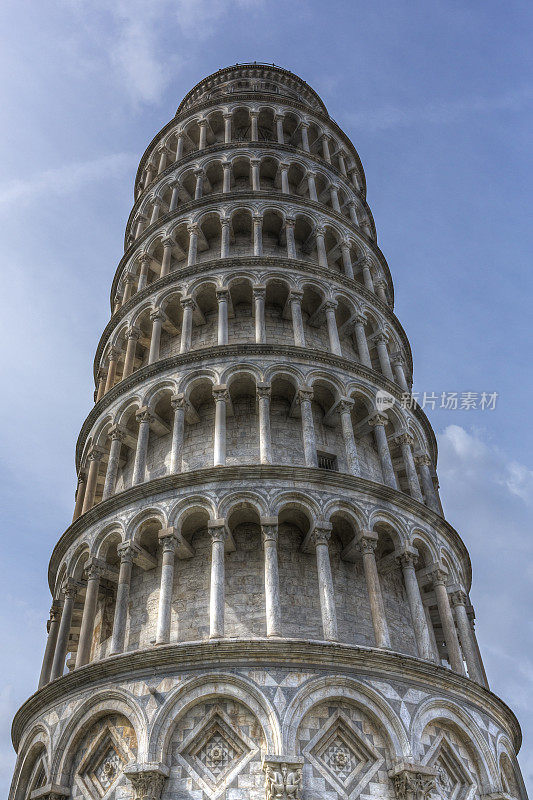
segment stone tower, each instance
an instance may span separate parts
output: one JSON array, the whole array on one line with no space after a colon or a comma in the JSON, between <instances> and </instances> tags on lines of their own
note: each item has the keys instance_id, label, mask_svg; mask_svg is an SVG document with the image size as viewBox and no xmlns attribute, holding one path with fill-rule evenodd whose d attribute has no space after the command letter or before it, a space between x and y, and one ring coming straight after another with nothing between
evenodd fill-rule
<instances>
[{"instance_id":1,"label":"stone tower","mask_svg":"<svg viewBox=\"0 0 533 800\"><path fill-rule=\"evenodd\" d=\"M39 689L17 712L12 733L18 757L10 800L127 800L318 800L526 798L516 759L521 734L513 713L489 690L474 632L469 555L459 535L444 519L437 490L435 436L423 411L409 401L412 363L408 338L393 311L393 284L366 200L364 169L351 142L329 115L320 97L298 76L272 65L234 65L204 79L187 94L173 119L154 138L142 158L135 182L135 203L126 227L125 250L112 283L110 317L95 354L95 404L83 424L76 450L78 481L74 518L54 548L49 569L52 606Z\"/></svg>"}]
</instances>

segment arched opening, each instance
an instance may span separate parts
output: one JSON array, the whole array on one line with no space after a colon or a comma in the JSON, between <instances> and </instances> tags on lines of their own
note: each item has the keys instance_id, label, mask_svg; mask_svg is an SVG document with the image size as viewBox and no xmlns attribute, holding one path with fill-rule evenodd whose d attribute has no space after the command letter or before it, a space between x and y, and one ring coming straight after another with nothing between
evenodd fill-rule
<instances>
[{"instance_id":1,"label":"arched opening","mask_svg":"<svg viewBox=\"0 0 533 800\"><path fill-rule=\"evenodd\" d=\"M294 340L293 337L292 320L290 306L288 302L289 292L289 286L283 281L275 278L268 281L266 285L265 302L265 313L266 341L269 343L285 343L292 344Z\"/></svg>"},{"instance_id":2,"label":"arched opening","mask_svg":"<svg viewBox=\"0 0 533 800\"><path fill-rule=\"evenodd\" d=\"M182 471L189 471L213 466L213 453L215 406L212 390L213 386L212 381L206 378L201 378L194 382L186 393L189 406L186 414L184 436L182 463Z\"/></svg>"},{"instance_id":3,"label":"arched opening","mask_svg":"<svg viewBox=\"0 0 533 800\"><path fill-rule=\"evenodd\" d=\"M286 256L286 248L282 248L281 237L283 226L283 219L281 213L273 210L269 210L264 213L262 229L263 253L267 255L282 257Z\"/></svg>"},{"instance_id":4,"label":"arched opening","mask_svg":"<svg viewBox=\"0 0 533 800\"><path fill-rule=\"evenodd\" d=\"M228 312L229 321L228 332L228 339L230 344L235 343L250 343L255 341L254 329L252 288L251 281L247 278L237 278L230 284L230 302Z\"/></svg>"},{"instance_id":5,"label":"arched opening","mask_svg":"<svg viewBox=\"0 0 533 800\"><path fill-rule=\"evenodd\" d=\"M225 636L236 636L245 637L264 636L266 630L264 590L264 566L259 515L255 507L243 501L231 509L227 517L227 526L233 539L235 549L226 554ZM247 594L245 608L243 608L243 592Z\"/></svg>"},{"instance_id":6,"label":"arched opening","mask_svg":"<svg viewBox=\"0 0 533 800\"><path fill-rule=\"evenodd\" d=\"M229 388L230 401L226 406L226 464L259 464L259 430L255 380L249 373L241 372L234 376L230 381Z\"/></svg>"},{"instance_id":7,"label":"arched opening","mask_svg":"<svg viewBox=\"0 0 533 800\"><path fill-rule=\"evenodd\" d=\"M280 374L273 377L271 385L270 415L273 458L273 464L285 464L304 465L304 457L301 424L297 402L297 388L295 380L290 376Z\"/></svg>"}]
</instances>

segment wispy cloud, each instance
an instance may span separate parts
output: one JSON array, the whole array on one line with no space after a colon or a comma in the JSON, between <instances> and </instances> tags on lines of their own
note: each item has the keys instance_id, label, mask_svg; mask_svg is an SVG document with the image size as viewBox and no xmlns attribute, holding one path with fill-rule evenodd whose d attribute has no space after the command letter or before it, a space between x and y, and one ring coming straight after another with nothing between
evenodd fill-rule
<instances>
[{"instance_id":1,"label":"wispy cloud","mask_svg":"<svg viewBox=\"0 0 533 800\"><path fill-rule=\"evenodd\" d=\"M380 108L368 108L363 111L346 115L347 122L366 131L376 131L409 126L423 123L434 124L449 124L467 116L504 111L519 111L529 105L533 99L533 87L525 86L500 94L472 96L451 100L436 100L423 105L387 105Z\"/></svg>"},{"instance_id":2,"label":"wispy cloud","mask_svg":"<svg viewBox=\"0 0 533 800\"><path fill-rule=\"evenodd\" d=\"M138 161L138 157L134 154L124 153L115 153L84 162L78 162L43 171L25 178L11 180L0 184L0 205L15 201L29 201L45 192L59 195L64 195L79 189L85 184L115 177L133 169Z\"/></svg>"}]
</instances>

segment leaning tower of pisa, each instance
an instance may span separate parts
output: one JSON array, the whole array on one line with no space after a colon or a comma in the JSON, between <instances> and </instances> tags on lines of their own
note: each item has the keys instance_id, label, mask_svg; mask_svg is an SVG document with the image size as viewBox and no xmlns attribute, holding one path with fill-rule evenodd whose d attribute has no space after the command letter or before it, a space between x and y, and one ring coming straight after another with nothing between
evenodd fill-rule
<instances>
[{"instance_id":1,"label":"leaning tower of pisa","mask_svg":"<svg viewBox=\"0 0 533 800\"><path fill-rule=\"evenodd\" d=\"M122 257L111 286L111 315L94 357L95 402L82 427L76 448L77 486L74 516L53 551L48 572L52 603L39 687L14 717L13 740L18 755L10 800L373 800L498 800L527 797L516 759L522 735L513 713L489 689L474 631L469 555L459 535L444 518L438 494L435 436L423 410L409 401L413 365L408 339L393 311L393 284L386 260L379 249L359 155L312 88L289 70L256 63L231 66L204 79L186 95L173 119L154 137L140 162Z\"/></svg>"}]
</instances>

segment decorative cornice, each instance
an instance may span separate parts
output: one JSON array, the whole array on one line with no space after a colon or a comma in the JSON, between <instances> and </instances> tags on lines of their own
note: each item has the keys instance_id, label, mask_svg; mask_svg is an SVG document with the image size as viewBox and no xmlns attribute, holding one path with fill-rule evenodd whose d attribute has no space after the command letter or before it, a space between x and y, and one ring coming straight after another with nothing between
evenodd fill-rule
<instances>
[{"instance_id":1,"label":"decorative cornice","mask_svg":"<svg viewBox=\"0 0 533 800\"><path fill-rule=\"evenodd\" d=\"M223 639L215 641L187 642L148 648L110 657L81 667L41 688L24 703L15 716L12 727L12 741L17 751L23 733L30 721L52 704L74 695L81 690L94 689L103 684L109 686L110 679L127 675L128 681L162 671L177 673L214 668L233 669L237 667L275 665L284 667L294 665L299 670L304 663L307 669L333 670L342 684L343 676L351 678L356 676L396 679L413 686L434 688L440 694L451 696L463 704L477 705L485 712L491 714L508 733L518 753L521 743L521 730L515 715L502 700L489 690L471 680L433 662L374 648L344 644L296 639L253 639Z\"/></svg>"},{"instance_id":2,"label":"decorative cornice","mask_svg":"<svg viewBox=\"0 0 533 800\"><path fill-rule=\"evenodd\" d=\"M301 466L277 465L243 465L239 466L212 467L170 475L142 483L111 496L77 518L64 532L53 550L49 565L48 580L52 594L56 574L66 549L87 529L109 515L121 512L132 504L144 498L151 498L155 495L189 487L234 481L244 486L249 481L256 485L263 481L277 481L293 484L301 483L314 484L324 489L337 490L342 496L347 491L372 496L378 501L390 502L403 511L412 514L434 528L461 553L468 589L471 581L471 566L468 552L458 532L442 517L428 507L402 492L382 484L348 474Z\"/></svg>"}]
</instances>

